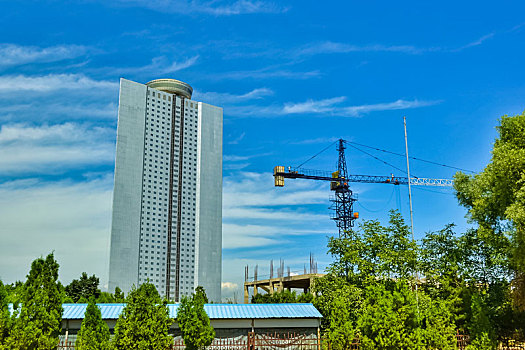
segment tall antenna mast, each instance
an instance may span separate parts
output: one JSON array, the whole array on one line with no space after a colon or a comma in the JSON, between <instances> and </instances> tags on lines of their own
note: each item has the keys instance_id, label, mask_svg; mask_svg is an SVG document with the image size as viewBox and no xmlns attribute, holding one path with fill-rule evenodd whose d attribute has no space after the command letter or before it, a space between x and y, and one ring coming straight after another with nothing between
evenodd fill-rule
<instances>
[{"instance_id":1,"label":"tall antenna mast","mask_svg":"<svg viewBox=\"0 0 525 350\"><path fill-rule=\"evenodd\" d=\"M404 123L405 146L406 150L407 171L408 181L409 198L410 214L411 226L412 242L415 242L414 232L413 211L412 206L411 185L411 181L409 164L408 145L407 139L406 116L403 117ZM418 289L418 283L419 278L417 270L417 266L416 265L415 278L416 305L418 314L418 320L419 318L419 310Z\"/></svg>"},{"instance_id":2,"label":"tall antenna mast","mask_svg":"<svg viewBox=\"0 0 525 350\"><path fill-rule=\"evenodd\" d=\"M411 181L409 163L408 146L407 139L406 118L407 117L403 117L404 121L404 132L405 138L406 154L407 172L408 180L409 200L410 211L411 227L412 240L414 241L414 233L413 212L412 206L411 185Z\"/></svg>"}]
</instances>

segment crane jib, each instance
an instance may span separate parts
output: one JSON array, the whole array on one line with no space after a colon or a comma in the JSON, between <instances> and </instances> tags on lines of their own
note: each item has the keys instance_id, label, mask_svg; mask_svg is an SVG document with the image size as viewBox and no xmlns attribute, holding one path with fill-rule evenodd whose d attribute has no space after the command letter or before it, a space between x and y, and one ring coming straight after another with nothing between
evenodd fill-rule
<instances>
[{"instance_id":1,"label":"crane jib","mask_svg":"<svg viewBox=\"0 0 525 350\"><path fill-rule=\"evenodd\" d=\"M362 175L349 175L345 178L331 176L326 172L311 170L300 171L296 169L284 171L284 167L278 167L282 169L275 169L274 174L276 181L276 186L282 187L284 184L284 178L295 179L307 179L333 182L346 184L350 182L363 183L380 183L398 185L408 185L408 177L397 177L392 175L388 176ZM453 186L453 179L414 178L413 177L409 180L411 185L420 186L428 186L451 187ZM277 182L282 183L282 185L278 185Z\"/></svg>"}]
</instances>

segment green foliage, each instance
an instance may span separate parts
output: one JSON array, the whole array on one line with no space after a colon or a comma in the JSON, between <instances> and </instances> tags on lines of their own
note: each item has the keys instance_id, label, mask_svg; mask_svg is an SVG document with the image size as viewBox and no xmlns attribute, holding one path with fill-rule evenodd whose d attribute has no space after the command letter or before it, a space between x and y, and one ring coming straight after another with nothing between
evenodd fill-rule
<instances>
[{"instance_id":1,"label":"green foliage","mask_svg":"<svg viewBox=\"0 0 525 350\"><path fill-rule=\"evenodd\" d=\"M251 302L255 304L278 303L311 303L313 299L312 293L302 293L297 295L295 291L284 290L280 292L269 293L265 294L259 294L252 296Z\"/></svg>"},{"instance_id":2,"label":"green foliage","mask_svg":"<svg viewBox=\"0 0 525 350\"><path fill-rule=\"evenodd\" d=\"M199 299L199 301L203 304L209 303L208 302L208 298L205 291L204 287L200 286L198 286L195 290L195 294L194 298Z\"/></svg>"},{"instance_id":3,"label":"green foliage","mask_svg":"<svg viewBox=\"0 0 525 350\"><path fill-rule=\"evenodd\" d=\"M408 287L407 281L401 280L394 284L392 290L382 283L377 283L366 288L366 298L364 303L363 314L359 321L359 328L361 332L362 349L423 349L421 331L419 328L415 294Z\"/></svg>"},{"instance_id":4,"label":"green foliage","mask_svg":"<svg viewBox=\"0 0 525 350\"><path fill-rule=\"evenodd\" d=\"M62 287L58 281L58 275L59 265L55 260L53 254L49 254L45 259L41 258L37 259L32 262L31 269L24 284L20 300L21 306L15 311L14 318L15 319L10 336L7 341L8 348L13 349L25 349L30 350L37 349L41 350L52 349L56 349L59 339L58 337L62 329L61 324L61 318L63 310L61 304L63 296Z\"/></svg>"},{"instance_id":5,"label":"green foliage","mask_svg":"<svg viewBox=\"0 0 525 350\"><path fill-rule=\"evenodd\" d=\"M167 349L173 342L172 337L168 334L169 328L173 321L169 316L169 312L165 301L162 301L154 285L148 283L144 283L137 289L133 289L128 295L126 299L127 303L119 317L114 331L113 348L117 350L149 349L153 350L160 349Z\"/></svg>"},{"instance_id":6,"label":"green foliage","mask_svg":"<svg viewBox=\"0 0 525 350\"><path fill-rule=\"evenodd\" d=\"M357 321L362 311L362 293L360 289L348 284L343 278L329 274L321 278L316 279L312 287L314 297L312 301L315 307L320 311L323 316L322 321L322 327L325 331L325 335L334 349L348 349L355 338L357 329L356 327Z\"/></svg>"},{"instance_id":7,"label":"green foliage","mask_svg":"<svg viewBox=\"0 0 525 350\"><path fill-rule=\"evenodd\" d=\"M5 290L7 294L7 302L10 303L17 304L20 300L23 292L24 284L22 281L15 281L17 282L8 285L4 285Z\"/></svg>"},{"instance_id":8,"label":"green foliage","mask_svg":"<svg viewBox=\"0 0 525 350\"><path fill-rule=\"evenodd\" d=\"M451 309L458 308L463 302L455 287L463 287L461 280L457 278L458 264L462 253L457 247L456 240L450 226L428 237L423 249L411 240L409 229L398 212L391 212L389 226L384 226L376 221L366 221L360 225L359 229L348 232L347 237L330 239L328 247L335 260L330 267L327 275L315 281L313 286L314 296L313 303L322 314L322 330L332 347L339 349L347 349L355 336L360 336L362 349L427 349L432 348L455 349L455 324ZM418 269L424 269L428 274L431 288L421 288L416 292L415 288L416 282L415 276ZM448 283L446 289L442 290L445 281Z\"/></svg>"},{"instance_id":9,"label":"green foliage","mask_svg":"<svg viewBox=\"0 0 525 350\"><path fill-rule=\"evenodd\" d=\"M507 232L511 233L513 242L513 255L512 264L515 269L521 273L525 273L525 113L510 117L505 115L500 120L500 126L497 127L499 135L494 144L491 161L482 172L473 176L468 176L460 172L455 175L455 188L457 197L460 203L469 209L469 214L473 221L477 222L485 235L496 240ZM507 225L510 220L512 227Z\"/></svg>"},{"instance_id":10,"label":"green foliage","mask_svg":"<svg viewBox=\"0 0 525 350\"><path fill-rule=\"evenodd\" d=\"M346 278L351 283L363 286L368 284L379 278L398 278L409 279L413 278L417 266L417 244L411 240L409 228L405 224L399 212L391 211L389 226L382 226L377 220L366 221L360 225L359 230L352 230L348 232L346 237L339 238L331 237L328 244L330 254L337 257L336 261L332 264L329 270L332 274Z\"/></svg>"},{"instance_id":11,"label":"green foliage","mask_svg":"<svg viewBox=\"0 0 525 350\"><path fill-rule=\"evenodd\" d=\"M8 338L11 326L11 319L8 307L8 294L6 289L0 280L0 349L2 349L2 343L3 345Z\"/></svg>"},{"instance_id":12,"label":"green foliage","mask_svg":"<svg viewBox=\"0 0 525 350\"><path fill-rule=\"evenodd\" d=\"M472 347L475 349L485 350L496 349L497 345L493 328L487 313L487 307L484 301L483 295L479 293L475 293L472 297L472 302L471 306L472 314L472 318L469 327L470 334L472 341Z\"/></svg>"},{"instance_id":13,"label":"green foliage","mask_svg":"<svg viewBox=\"0 0 525 350\"><path fill-rule=\"evenodd\" d=\"M65 291L67 296L71 298L75 302L86 303L91 297L98 298L101 292L98 288L99 283L99 279L94 275L88 277L87 273L83 272L78 280L74 279L69 285L65 287Z\"/></svg>"},{"instance_id":14,"label":"green foliage","mask_svg":"<svg viewBox=\"0 0 525 350\"><path fill-rule=\"evenodd\" d=\"M82 324L77 336L77 339L75 345L75 349L80 350L108 350L110 343L109 344L110 334L109 329L105 321L102 320L101 313L95 302L94 298L91 298L88 303Z\"/></svg>"},{"instance_id":15,"label":"green foliage","mask_svg":"<svg viewBox=\"0 0 525 350\"><path fill-rule=\"evenodd\" d=\"M99 296L96 300L97 303L101 304L112 303L116 303L115 298L113 294L108 292L101 292Z\"/></svg>"},{"instance_id":16,"label":"green foliage","mask_svg":"<svg viewBox=\"0 0 525 350\"><path fill-rule=\"evenodd\" d=\"M203 349L211 344L215 336L215 332L210 323L210 321L204 309L204 302L207 298L203 288L202 287L198 287L195 294L190 298L183 296L177 311L177 322L185 343L186 349L192 350Z\"/></svg>"},{"instance_id":17,"label":"green foliage","mask_svg":"<svg viewBox=\"0 0 525 350\"><path fill-rule=\"evenodd\" d=\"M121 303L125 302L125 296L121 289L117 286L116 288L115 286L114 298L116 303Z\"/></svg>"},{"instance_id":18,"label":"green foliage","mask_svg":"<svg viewBox=\"0 0 525 350\"><path fill-rule=\"evenodd\" d=\"M333 314L340 305L340 301L344 299L346 311L340 311L344 313L347 320L355 325L359 316L362 312L362 302L363 304L362 290L352 285L348 284L345 279L328 273L325 277L315 279L312 287L313 295L313 304L323 316L321 320L321 325L323 330L334 330L330 327L338 321L331 318L336 318L340 315ZM345 319L343 322L347 322Z\"/></svg>"}]
</instances>

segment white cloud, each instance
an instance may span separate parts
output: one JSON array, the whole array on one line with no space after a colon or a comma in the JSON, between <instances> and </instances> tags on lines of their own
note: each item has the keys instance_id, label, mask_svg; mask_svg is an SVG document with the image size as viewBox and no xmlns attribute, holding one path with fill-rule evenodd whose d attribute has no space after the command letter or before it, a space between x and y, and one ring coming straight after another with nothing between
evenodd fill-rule
<instances>
[{"instance_id":1,"label":"white cloud","mask_svg":"<svg viewBox=\"0 0 525 350\"><path fill-rule=\"evenodd\" d=\"M227 1L202 1L194 0L190 1L178 0L119 0L118 3L127 6L138 6L148 8L156 11L168 13L185 13L183 14L199 13L220 16L225 16L249 14L260 13L279 13L284 12L288 9L271 2L247 0Z\"/></svg>"},{"instance_id":2,"label":"white cloud","mask_svg":"<svg viewBox=\"0 0 525 350\"><path fill-rule=\"evenodd\" d=\"M243 131L239 136L228 142L226 143L231 144L233 145L238 144L243 140L246 135L245 131L244 133Z\"/></svg>"},{"instance_id":3,"label":"white cloud","mask_svg":"<svg viewBox=\"0 0 525 350\"><path fill-rule=\"evenodd\" d=\"M43 63L60 61L75 58L84 55L88 49L85 46L75 45L62 45L42 48L34 46L24 46L12 44L0 44L0 67L23 65L29 63Z\"/></svg>"},{"instance_id":4,"label":"white cloud","mask_svg":"<svg viewBox=\"0 0 525 350\"><path fill-rule=\"evenodd\" d=\"M344 116L357 117L371 112L382 111L410 109L431 106L443 102L439 100L425 101L427 100L409 100L399 99L392 102L345 106L341 104L347 99L342 96L332 98L317 100L310 99L304 102L288 102L283 105L260 106L250 105L225 107L225 115L244 117L272 117L297 114L315 114L323 116L327 115L332 116Z\"/></svg>"},{"instance_id":5,"label":"white cloud","mask_svg":"<svg viewBox=\"0 0 525 350\"><path fill-rule=\"evenodd\" d=\"M454 49L449 50L453 52L458 52L463 50L469 48L481 45L484 42L489 39L493 38L495 34L494 33L490 33L488 34L483 36L479 38L478 39L466 44L466 45Z\"/></svg>"},{"instance_id":6,"label":"white cloud","mask_svg":"<svg viewBox=\"0 0 525 350\"><path fill-rule=\"evenodd\" d=\"M40 256L44 256L53 251L60 265L60 278L63 283L68 283L74 278L78 278L83 271L100 276L102 286L107 280L111 209L112 177L108 176L81 183L65 181L46 183L35 180L12 181L0 185L0 236L2 240L0 247L0 279L7 283L24 279L29 270L31 261Z\"/></svg>"},{"instance_id":7,"label":"white cloud","mask_svg":"<svg viewBox=\"0 0 525 350\"><path fill-rule=\"evenodd\" d=\"M304 80L318 77L322 74L318 70L302 72L276 68L275 66L272 66L254 70L234 71L226 72L207 75L208 79L222 80L225 79L237 80L248 79L269 79L276 78L293 79Z\"/></svg>"},{"instance_id":8,"label":"white cloud","mask_svg":"<svg viewBox=\"0 0 525 350\"><path fill-rule=\"evenodd\" d=\"M274 154L270 152L265 152L267 153L258 153L260 154L254 153L254 154L239 156L241 155L224 155L222 159L226 162L228 162L245 161L251 159L259 157L263 157Z\"/></svg>"},{"instance_id":9,"label":"white cloud","mask_svg":"<svg viewBox=\"0 0 525 350\"><path fill-rule=\"evenodd\" d=\"M65 116L68 120L75 119L82 119L86 117L90 119L107 119L112 118L116 120L117 114L117 104L112 102L104 104L98 103L72 104L68 102L64 103L59 103L51 102L46 100L43 104L42 101L35 101L30 103L20 104L11 104L0 106L0 114L5 114L0 119L9 120L9 119L24 120L38 119L41 120L43 116L52 116L55 121L60 116ZM38 114L34 113L38 110Z\"/></svg>"},{"instance_id":10,"label":"white cloud","mask_svg":"<svg viewBox=\"0 0 525 350\"><path fill-rule=\"evenodd\" d=\"M105 80L95 80L82 74L48 74L50 75L37 76L15 75L8 75L0 76L0 93L23 91L44 92L48 92L60 90L84 90L97 89L106 91L109 90L117 90L119 86L119 83Z\"/></svg>"},{"instance_id":11,"label":"white cloud","mask_svg":"<svg viewBox=\"0 0 525 350\"><path fill-rule=\"evenodd\" d=\"M222 282L221 284L221 288L224 292L224 290L228 290L229 291L238 289L238 285L237 283L229 282Z\"/></svg>"},{"instance_id":12,"label":"white cloud","mask_svg":"<svg viewBox=\"0 0 525 350\"><path fill-rule=\"evenodd\" d=\"M222 105L240 103L245 101L262 99L262 98L273 95L273 90L266 88L257 88L243 94L220 93L216 92L204 92L194 91L193 98L197 100L201 100L213 104L218 104Z\"/></svg>"},{"instance_id":13,"label":"white cloud","mask_svg":"<svg viewBox=\"0 0 525 350\"><path fill-rule=\"evenodd\" d=\"M128 73L134 73L132 74L143 73L156 74L158 75L175 73L176 72L190 67L196 64L200 56L196 55L185 60L181 62L173 61L164 56L157 57L153 58L151 64L139 67L118 67L106 68L104 69L113 72L117 71L123 74Z\"/></svg>"},{"instance_id":14,"label":"white cloud","mask_svg":"<svg viewBox=\"0 0 525 350\"><path fill-rule=\"evenodd\" d=\"M315 101L313 100L309 100L305 102L299 103L286 103L282 109L282 114L293 114L316 113L331 113L336 109L334 106L341 103L346 100L346 97L343 96L320 100Z\"/></svg>"},{"instance_id":15,"label":"white cloud","mask_svg":"<svg viewBox=\"0 0 525 350\"><path fill-rule=\"evenodd\" d=\"M320 215L312 209L309 205L327 204L328 192L321 184L289 181L286 191L274 187L272 173L252 173L242 172L224 178L223 199L223 248L229 249L244 248L278 245L288 241L289 237L300 235L326 234L329 223L328 215Z\"/></svg>"},{"instance_id":16,"label":"white cloud","mask_svg":"<svg viewBox=\"0 0 525 350\"><path fill-rule=\"evenodd\" d=\"M401 110L406 109L410 109L424 107L435 105L440 103L443 101L430 101L410 100L406 100L400 99L393 102L362 105L345 107L337 113L347 114L351 116L357 116L368 113L376 111Z\"/></svg>"},{"instance_id":17,"label":"white cloud","mask_svg":"<svg viewBox=\"0 0 525 350\"><path fill-rule=\"evenodd\" d=\"M311 43L295 50L293 54L297 56L307 56L321 54L339 53L362 52L397 52L411 54L418 54L427 51L431 51L435 49L423 49L410 45L386 45L376 44L360 46L344 43L328 41L323 42Z\"/></svg>"},{"instance_id":18,"label":"white cloud","mask_svg":"<svg viewBox=\"0 0 525 350\"><path fill-rule=\"evenodd\" d=\"M114 145L113 140L115 131L111 128L89 127L80 124L66 123L65 124L33 126L19 124L3 125L0 129L0 146L4 155L0 158L0 174L46 173L50 174L61 173L67 170L88 165L103 164L111 164L114 160Z\"/></svg>"},{"instance_id":19,"label":"white cloud","mask_svg":"<svg viewBox=\"0 0 525 350\"><path fill-rule=\"evenodd\" d=\"M299 57L323 54L330 54L360 52L375 52L398 53L417 55L419 54L435 52L458 52L468 48L480 45L495 35L494 33L489 33L473 41L455 48L445 47L446 46L423 47L419 47L412 45L391 45L379 44L357 45L346 43L327 41L310 43L291 51L291 56Z\"/></svg>"},{"instance_id":20,"label":"white cloud","mask_svg":"<svg viewBox=\"0 0 525 350\"><path fill-rule=\"evenodd\" d=\"M331 143L336 141L340 138L338 137L321 137L319 138L307 139L296 141L288 141L289 144L305 145L306 144L317 144L321 143L322 144L326 144ZM345 140L349 140L349 138L344 138Z\"/></svg>"}]
</instances>

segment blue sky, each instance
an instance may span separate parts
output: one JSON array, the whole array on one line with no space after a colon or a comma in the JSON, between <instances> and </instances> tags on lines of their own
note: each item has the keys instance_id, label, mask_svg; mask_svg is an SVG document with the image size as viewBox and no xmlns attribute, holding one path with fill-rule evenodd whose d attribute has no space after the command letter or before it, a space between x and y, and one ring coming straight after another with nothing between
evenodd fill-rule
<instances>
[{"instance_id":1,"label":"blue sky","mask_svg":"<svg viewBox=\"0 0 525 350\"><path fill-rule=\"evenodd\" d=\"M271 173L274 165L297 165L339 138L404 153L403 116L407 117L410 152L413 156L480 172L488 161L498 118L503 114L519 114L525 109L523 56L525 49L525 3L518 1L483 2L475 1L424 3L419 1L391 2L338 1L323 3L308 1L203 1L156 0L86 1L52 1L0 2L0 204L0 278L7 282L25 278L31 259L54 250L61 265L61 278L65 284L85 271L101 276L102 284L107 284L110 219L119 77L144 83L155 78L172 77L193 85L195 99L224 107L223 295L242 294L243 266L259 264L260 275L266 273L270 259L284 259L293 271L302 269L312 251L321 269L331 262L325 251L327 236L337 231L330 220L328 184L309 181L287 181L285 188L274 189ZM413 190L416 236L454 221L460 230L469 226L450 189L422 188ZM352 187L360 195L356 208L362 219L385 219L389 208L399 209L408 220L407 188L358 184ZM379 175L404 174L353 149L346 150L350 173ZM413 161L412 173L419 177L452 178L454 170ZM333 170L337 159L335 146L307 164L311 169ZM399 167L405 167L403 158L374 153Z\"/></svg>"}]
</instances>

